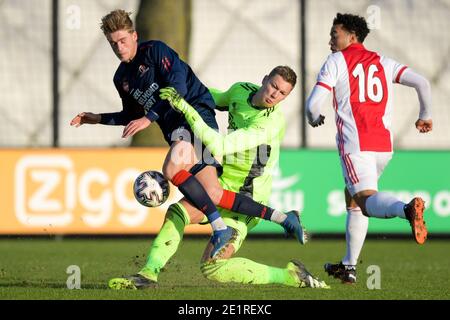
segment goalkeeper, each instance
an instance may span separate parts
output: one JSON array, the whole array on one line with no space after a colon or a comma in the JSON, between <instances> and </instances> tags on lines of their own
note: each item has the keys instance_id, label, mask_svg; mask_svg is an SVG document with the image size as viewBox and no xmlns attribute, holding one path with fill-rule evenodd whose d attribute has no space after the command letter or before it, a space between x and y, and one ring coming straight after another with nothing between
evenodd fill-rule
<instances>
[{"instance_id":1,"label":"goalkeeper","mask_svg":"<svg viewBox=\"0 0 450 320\"><path fill-rule=\"evenodd\" d=\"M264 77L262 87L244 82L234 84L228 91L222 92L212 89L210 91L219 110L229 112L229 129L234 130L224 137L207 125L194 108L187 103L173 88L161 89L160 97L170 102L173 108L183 113L194 133L207 147L212 153L218 156L223 155L223 173L219 180L224 189L244 194L263 204L268 204L272 183L272 171L278 162L280 145L285 132L285 120L278 104L290 94L296 83L296 73L288 66L278 66L271 71L269 75ZM208 279L224 282L235 282L249 284L281 284L298 287L327 287L325 283L312 276L300 261L294 260L288 263L286 268L271 267L243 258L231 257L238 251L249 231L259 223L259 218L239 214L220 208L220 212L226 224L235 230L234 235L224 247L212 258L213 243L209 241L201 261L201 271ZM109 280L109 287L113 289L141 289L154 286L157 282L159 273L176 251L183 236L185 227L189 224L208 222L202 212L192 206L176 203L169 207L165 221L158 235L154 240L145 266L135 275L124 278L117 278ZM230 193L230 203L234 193Z\"/></svg>"}]
</instances>

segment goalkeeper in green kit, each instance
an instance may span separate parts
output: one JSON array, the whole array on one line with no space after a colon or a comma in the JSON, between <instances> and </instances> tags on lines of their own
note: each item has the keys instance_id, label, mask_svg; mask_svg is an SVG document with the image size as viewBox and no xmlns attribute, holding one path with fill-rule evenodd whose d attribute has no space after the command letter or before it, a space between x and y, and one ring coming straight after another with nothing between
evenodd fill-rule
<instances>
[{"instance_id":1,"label":"goalkeeper in green kit","mask_svg":"<svg viewBox=\"0 0 450 320\"><path fill-rule=\"evenodd\" d=\"M247 82L234 83L226 93L210 89L218 110L229 111L229 134L224 136L208 126L193 107L191 106L171 87L159 90L161 99L168 100L173 108L183 113L193 132L215 156L223 156L223 173L219 179L224 191L230 190L228 201L233 202L233 191L250 197L264 205L268 203L272 185L272 171L278 163L280 146L285 130L284 117L278 103L288 96L296 84L296 73L288 66L277 66L264 78L261 87ZM234 237L211 259L212 243L208 242L201 261L201 270L204 276L211 280L249 284L280 284L297 287L329 288L326 284L310 274L299 260L291 260L285 268L271 267L243 258L232 256L238 251L249 231L259 223L260 218L242 215L225 209L220 208L220 214L227 225L235 230ZM184 233L184 227L191 223L204 223L208 221L200 210L177 203L169 208L165 221L158 235L153 242L146 264L136 275L123 278L114 278L109 281L109 287L113 289L140 289L153 287L157 282L159 273L176 251Z\"/></svg>"}]
</instances>

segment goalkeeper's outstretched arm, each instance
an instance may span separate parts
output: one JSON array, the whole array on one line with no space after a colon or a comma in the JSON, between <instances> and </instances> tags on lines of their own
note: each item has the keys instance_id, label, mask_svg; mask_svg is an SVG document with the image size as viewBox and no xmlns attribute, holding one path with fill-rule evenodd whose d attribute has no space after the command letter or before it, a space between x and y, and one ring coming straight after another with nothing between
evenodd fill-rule
<instances>
[{"instance_id":1,"label":"goalkeeper's outstretched arm","mask_svg":"<svg viewBox=\"0 0 450 320\"><path fill-rule=\"evenodd\" d=\"M160 97L164 100L168 100L173 107L184 114L186 119L195 135L201 140L214 155L220 156L251 149L269 141L278 134L280 130L276 128L272 130L271 126L261 123L255 124L245 128L241 128L224 136L219 133L207 125L197 111L182 98L178 95L174 89L169 87L161 89Z\"/></svg>"}]
</instances>

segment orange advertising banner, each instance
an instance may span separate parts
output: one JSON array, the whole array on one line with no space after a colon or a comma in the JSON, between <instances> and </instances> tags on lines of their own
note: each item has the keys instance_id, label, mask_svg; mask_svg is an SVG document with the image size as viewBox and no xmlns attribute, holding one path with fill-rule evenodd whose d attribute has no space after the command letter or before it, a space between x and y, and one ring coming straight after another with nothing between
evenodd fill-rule
<instances>
[{"instance_id":1,"label":"orange advertising banner","mask_svg":"<svg viewBox=\"0 0 450 320\"><path fill-rule=\"evenodd\" d=\"M169 199L162 206L155 208L144 207L135 200L132 189L134 180L142 171L151 170L160 171L168 148L118 148L116 149L20 149L0 150L0 234L41 234L46 235L63 234L154 234L158 232L162 224L168 206L182 198L182 194L171 184ZM210 233L210 226L193 225L187 227L186 233Z\"/></svg>"}]
</instances>

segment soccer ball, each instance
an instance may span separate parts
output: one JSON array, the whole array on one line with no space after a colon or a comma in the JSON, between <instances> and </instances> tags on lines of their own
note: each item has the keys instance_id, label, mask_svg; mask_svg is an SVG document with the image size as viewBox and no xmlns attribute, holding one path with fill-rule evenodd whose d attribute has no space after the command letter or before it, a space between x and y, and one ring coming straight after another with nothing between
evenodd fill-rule
<instances>
[{"instance_id":1,"label":"soccer ball","mask_svg":"<svg viewBox=\"0 0 450 320\"><path fill-rule=\"evenodd\" d=\"M163 204L167 199L169 195L170 191L170 187L168 182L160 172L156 171L145 171L138 176L135 180L133 187L134 196L138 202L144 206L149 207L157 207Z\"/></svg>"}]
</instances>

